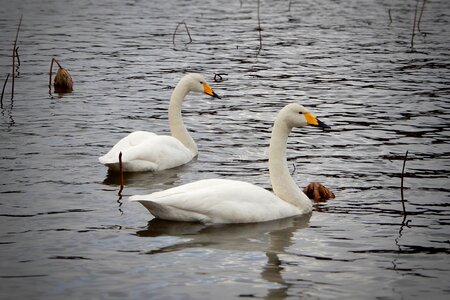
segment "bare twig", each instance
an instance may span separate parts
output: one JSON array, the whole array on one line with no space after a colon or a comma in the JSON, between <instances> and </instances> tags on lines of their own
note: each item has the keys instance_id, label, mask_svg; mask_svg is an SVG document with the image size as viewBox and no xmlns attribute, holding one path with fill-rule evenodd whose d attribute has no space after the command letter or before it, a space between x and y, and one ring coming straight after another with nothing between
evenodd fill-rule
<instances>
[{"instance_id":1,"label":"bare twig","mask_svg":"<svg viewBox=\"0 0 450 300\"><path fill-rule=\"evenodd\" d=\"M51 94L51 84L52 74L53 62L56 61L55 58L52 58L49 72L49 84L48 86L49 90L49 94Z\"/></svg>"},{"instance_id":2,"label":"bare twig","mask_svg":"<svg viewBox=\"0 0 450 300\"><path fill-rule=\"evenodd\" d=\"M17 71L21 64L20 59L18 52L19 47L16 47L15 52L15 53L17 60L17 66L16 71Z\"/></svg>"},{"instance_id":3,"label":"bare twig","mask_svg":"<svg viewBox=\"0 0 450 300\"><path fill-rule=\"evenodd\" d=\"M403 161L403 165L401 175L401 197L402 205L403 217L401 225L398 233L399 235L395 240L395 242L399 250L400 251L401 251L401 247L400 246L399 241L402 236L403 229L405 226L409 228L409 224L410 220L406 220L407 216L406 208L405 206L404 191L403 193L404 187L404 172L407 158L408 154L408 151L406 151L405 156Z\"/></svg>"},{"instance_id":4,"label":"bare twig","mask_svg":"<svg viewBox=\"0 0 450 300\"><path fill-rule=\"evenodd\" d=\"M401 177L401 197L403 213L403 219L402 223L404 223L405 222L407 213L406 212L405 202L404 195L404 174L405 167L408 154L408 152L407 150L404 158L402 170Z\"/></svg>"},{"instance_id":5,"label":"bare twig","mask_svg":"<svg viewBox=\"0 0 450 300\"><path fill-rule=\"evenodd\" d=\"M175 36L178 29L181 24L184 24L186 30L189 37L189 42L185 43L185 45L192 43L192 39L188 28L186 23L183 21L178 23L173 34L173 44L175 47Z\"/></svg>"},{"instance_id":6,"label":"bare twig","mask_svg":"<svg viewBox=\"0 0 450 300\"><path fill-rule=\"evenodd\" d=\"M0 108L4 109L3 108L3 97L6 85L9 78L10 74L8 73L3 86L0 100Z\"/></svg>"},{"instance_id":7,"label":"bare twig","mask_svg":"<svg viewBox=\"0 0 450 300\"><path fill-rule=\"evenodd\" d=\"M413 50L414 46L414 40L416 25L417 14L419 2L419 0L417 0L415 10L413 24L412 34L411 39L411 50Z\"/></svg>"},{"instance_id":8,"label":"bare twig","mask_svg":"<svg viewBox=\"0 0 450 300\"><path fill-rule=\"evenodd\" d=\"M122 193L124 186L123 170L122 159L122 152L120 152L119 155L119 172L120 188L118 193L119 199L118 197L117 203L119 204L119 208L118 209L120 212L122 216L124 212L123 211L121 208L123 202L121 201L123 196Z\"/></svg>"},{"instance_id":9,"label":"bare twig","mask_svg":"<svg viewBox=\"0 0 450 300\"><path fill-rule=\"evenodd\" d=\"M13 100L14 94L15 77L15 52L13 48L13 54L12 71L12 77L11 94L11 100ZM15 49L15 44L14 47Z\"/></svg>"},{"instance_id":10,"label":"bare twig","mask_svg":"<svg viewBox=\"0 0 450 300\"><path fill-rule=\"evenodd\" d=\"M123 171L122 158L122 152L120 152L119 155L119 168L120 184L120 189L118 193L119 196L122 196L122 193L124 185Z\"/></svg>"},{"instance_id":11,"label":"bare twig","mask_svg":"<svg viewBox=\"0 0 450 300\"><path fill-rule=\"evenodd\" d=\"M49 72L49 93L51 93L51 81L52 77L53 63L55 62L61 70L62 69L63 69L59 62L54 58L52 58L52 59Z\"/></svg>"},{"instance_id":12,"label":"bare twig","mask_svg":"<svg viewBox=\"0 0 450 300\"><path fill-rule=\"evenodd\" d=\"M426 1L427 0L423 0L423 2L421 10L417 24L418 31L421 32L420 25L422 17L423 14Z\"/></svg>"},{"instance_id":13,"label":"bare twig","mask_svg":"<svg viewBox=\"0 0 450 300\"><path fill-rule=\"evenodd\" d=\"M22 20L22 15L21 15L17 29L15 40L13 46L13 54L12 59L13 57L12 70L12 77L11 96L11 100L13 100L14 94L15 75L15 62L17 47L17 41L21 24Z\"/></svg>"},{"instance_id":14,"label":"bare twig","mask_svg":"<svg viewBox=\"0 0 450 300\"><path fill-rule=\"evenodd\" d=\"M60 69L62 68L62 67L59 62L55 59L54 59Z\"/></svg>"},{"instance_id":15,"label":"bare twig","mask_svg":"<svg viewBox=\"0 0 450 300\"><path fill-rule=\"evenodd\" d=\"M258 29L257 27L259 34L259 48L256 56L259 56L260 52L262 48L262 35L261 31L260 16L260 0L258 0L257 3L257 13L258 25Z\"/></svg>"}]
</instances>

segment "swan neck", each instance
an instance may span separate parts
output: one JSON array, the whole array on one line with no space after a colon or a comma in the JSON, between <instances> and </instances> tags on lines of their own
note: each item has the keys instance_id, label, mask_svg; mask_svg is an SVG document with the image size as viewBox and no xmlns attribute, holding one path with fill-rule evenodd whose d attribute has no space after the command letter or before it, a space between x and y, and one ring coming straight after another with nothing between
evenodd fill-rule
<instances>
[{"instance_id":1,"label":"swan neck","mask_svg":"<svg viewBox=\"0 0 450 300\"><path fill-rule=\"evenodd\" d=\"M170 130L172 136L176 138L185 146L192 152L193 156L196 156L198 152L197 146L193 139L190 135L184 124L182 117L182 102L189 92L187 85L182 79L177 85L172 93L169 105L169 114L168 112Z\"/></svg>"},{"instance_id":2,"label":"swan neck","mask_svg":"<svg viewBox=\"0 0 450 300\"><path fill-rule=\"evenodd\" d=\"M297 207L305 213L311 211L312 207L311 201L309 199L297 185L291 175L287 163L286 151L288 136L292 129L282 120L277 119L273 127L272 132L269 149L269 171L273 190L276 195L283 200Z\"/></svg>"}]
</instances>

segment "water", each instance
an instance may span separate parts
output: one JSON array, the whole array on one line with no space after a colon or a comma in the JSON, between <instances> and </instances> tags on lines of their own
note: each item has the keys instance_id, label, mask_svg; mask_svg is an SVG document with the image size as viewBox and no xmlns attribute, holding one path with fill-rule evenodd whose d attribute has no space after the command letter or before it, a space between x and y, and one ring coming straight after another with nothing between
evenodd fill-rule
<instances>
[{"instance_id":1,"label":"water","mask_svg":"<svg viewBox=\"0 0 450 300\"><path fill-rule=\"evenodd\" d=\"M450 168L449 127L450 8L447 1L427 1L413 51L409 50L415 1L289 1L272 1L261 1L262 50L257 57L259 45L256 1L129 1L74 1L70 2L48 1L3 1L0 10L0 56L1 82L11 70L11 51L20 14L23 18L18 40L21 63L12 102L8 82L0 117L0 259L0 299L199 299L248 297L272 299L381 298L446 298L450 290L449 172ZM329 132L307 127L290 135L288 155L294 177L301 187L314 179L333 189L337 199L317 206L312 215L262 224L205 227L199 224L183 224L157 221L138 203L128 203L125 197L161 190L200 179L214 177L242 179L270 189L266 157L270 130L276 111L292 101L308 107L333 129ZM156 174L126 175L123 199L118 198L118 178L109 174L96 160L126 133L135 130L168 131L166 110L172 88L185 71L201 71L224 99L218 100L202 95L190 95L183 105L185 121L199 147L199 158L186 166ZM74 93L48 95L48 69L54 56L74 77ZM404 179L408 227L402 224L400 177L405 151L409 150ZM173 39L174 28L184 19L192 38L191 44L182 25ZM223 82L213 82L216 73L225 74Z\"/></svg>"}]
</instances>

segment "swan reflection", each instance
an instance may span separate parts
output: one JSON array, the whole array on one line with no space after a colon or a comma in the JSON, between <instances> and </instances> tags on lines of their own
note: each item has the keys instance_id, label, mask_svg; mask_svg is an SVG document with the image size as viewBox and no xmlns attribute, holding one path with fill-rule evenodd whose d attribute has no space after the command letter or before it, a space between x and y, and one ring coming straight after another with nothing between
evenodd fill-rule
<instances>
[{"instance_id":1,"label":"swan reflection","mask_svg":"<svg viewBox=\"0 0 450 300\"><path fill-rule=\"evenodd\" d=\"M175 222L158 219L152 219L148 224L147 229L135 232L137 236L144 237L174 236L184 238L179 243L146 251L145 254L154 255L162 253L181 251L188 249L203 247L222 250L249 251L253 251L264 252L267 257L267 262L261 271L261 278L269 282L276 283L281 288L273 288L268 290L267 299L277 299L284 298L287 294L290 284L284 280L282 274L284 269L279 254L287 253L288 248L294 244L293 237L296 232L304 228L308 227L311 214L299 216L261 223L206 225L201 223L179 222Z\"/></svg>"},{"instance_id":2,"label":"swan reflection","mask_svg":"<svg viewBox=\"0 0 450 300\"><path fill-rule=\"evenodd\" d=\"M148 172L140 172L124 173L124 185L131 187L139 187L147 188L151 186L156 190L166 189L172 187L179 178L178 174L187 171L190 165L184 165L179 167L161 171L156 173ZM113 186L120 186L120 173L108 171L106 177L103 182L103 184Z\"/></svg>"}]
</instances>

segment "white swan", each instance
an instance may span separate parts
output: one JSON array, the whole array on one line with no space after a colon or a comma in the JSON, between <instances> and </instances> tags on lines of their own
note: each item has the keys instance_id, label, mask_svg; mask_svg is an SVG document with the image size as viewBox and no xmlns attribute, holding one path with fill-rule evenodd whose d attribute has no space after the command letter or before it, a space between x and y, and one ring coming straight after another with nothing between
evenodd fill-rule
<instances>
[{"instance_id":1,"label":"white swan","mask_svg":"<svg viewBox=\"0 0 450 300\"><path fill-rule=\"evenodd\" d=\"M182 119L181 110L182 102L190 91L199 92L203 92L213 97L220 98L211 88L202 75L194 73L189 73L182 78L176 86L170 99L168 114L171 136L165 135L158 135L152 132L140 131L133 132L123 138L106 154L99 158L100 163L106 165L110 170L119 171L119 153L122 152L122 156L123 172L129 172L156 171L177 167L190 161L197 155L198 151L197 146L185 127Z\"/></svg>"},{"instance_id":2,"label":"white swan","mask_svg":"<svg viewBox=\"0 0 450 300\"><path fill-rule=\"evenodd\" d=\"M288 136L293 127L300 127L308 125L328 127L302 106L296 103L285 106L278 114L272 132L269 149L269 170L274 194L265 189L246 182L226 179L207 179L198 181L147 195L136 195L129 198L130 201L137 201L144 205L156 218L175 221L186 221L208 223L243 223L262 222L309 213L312 209L312 204L309 199L296 184L291 176L287 165L286 148Z\"/></svg>"}]
</instances>

